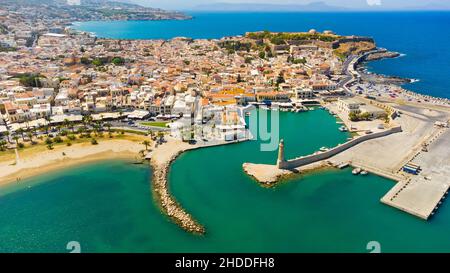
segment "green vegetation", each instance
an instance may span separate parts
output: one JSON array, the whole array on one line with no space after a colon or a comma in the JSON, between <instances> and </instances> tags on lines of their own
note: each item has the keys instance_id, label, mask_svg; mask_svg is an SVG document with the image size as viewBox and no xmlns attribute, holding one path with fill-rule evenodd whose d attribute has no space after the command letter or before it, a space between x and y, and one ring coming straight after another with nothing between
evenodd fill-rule
<instances>
[{"instance_id":1,"label":"green vegetation","mask_svg":"<svg viewBox=\"0 0 450 273\"><path fill-rule=\"evenodd\" d=\"M17 50L17 48L13 47L8 47L0 46L0 52L13 52Z\"/></svg>"},{"instance_id":2,"label":"green vegetation","mask_svg":"<svg viewBox=\"0 0 450 273\"><path fill-rule=\"evenodd\" d=\"M104 64L103 60L99 58L95 58L92 62L92 65L96 66L100 66L104 65Z\"/></svg>"},{"instance_id":3,"label":"green vegetation","mask_svg":"<svg viewBox=\"0 0 450 273\"><path fill-rule=\"evenodd\" d=\"M142 122L141 124L145 126L149 126L160 127L164 128L168 127L166 125L170 122Z\"/></svg>"},{"instance_id":4,"label":"green vegetation","mask_svg":"<svg viewBox=\"0 0 450 273\"><path fill-rule=\"evenodd\" d=\"M284 44L290 40L296 41L313 40L318 40L326 42L331 42L335 41L341 37L329 34L313 33L282 33L284 32L276 33L272 33L268 31L264 31L262 32L256 32L248 33L246 37L253 39L269 39L273 44L278 45Z\"/></svg>"},{"instance_id":5,"label":"green vegetation","mask_svg":"<svg viewBox=\"0 0 450 273\"><path fill-rule=\"evenodd\" d=\"M258 55L260 57L258 58L264 59L266 54L265 53L264 51L260 51Z\"/></svg>"},{"instance_id":6,"label":"green vegetation","mask_svg":"<svg viewBox=\"0 0 450 273\"><path fill-rule=\"evenodd\" d=\"M125 61L123 58L119 57L114 57L111 61L112 64L118 65L122 65L126 62Z\"/></svg>"},{"instance_id":7,"label":"green vegetation","mask_svg":"<svg viewBox=\"0 0 450 273\"><path fill-rule=\"evenodd\" d=\"M307 63L307 62L306 58L296 59L292 56L288 56L287 61L288 63L299 64L303 64Z\"/></svg>"},{"instance_id":8,"label":"green vegetation","mask_svg":"<svg viewBox=\"0 0 450 273\"><path fill-rule=\"evenodd\" d=\"M19 81L23 86L28 87L42 87L42 85L40 81L41 78L43 78L45 77L39 74L21 74L23 75L18 75Z\"/></svg>"},{"instance_id":9,"label":"green vegetation","mask_svg":"<svg viewBox=\"0 0 450 273\"><path fill-rule=\"evenodd\" d=\"M84 57L83 56L80 60L81 63L85 65L87 65L91 64L91 62L88 58Z\"/></svg>"},{"instance_id":10,"label":"green vegetation","mask_svg":"<svg viewBox=\"0 0 450 273\"><path fill-rule=\"evenodd\" d=\"M345 60L347 57L347 55L343 53L338 51L339 50L335 50L333 51L336 56L342 61L346 61Z\"/></svg>"},{"instance_id":11,"label":"green vegetation","mask_svg":"<svg viewBox=\"0 0 450 273\"><path fill-rule=\"evenodd\" d=\"M233 53L237 51L245 51L250 52L251 47L252 47L250 43L244 43L240 41L237 41L231 40L229 41L224 41L219 43L219 46L222 48L226 49L229 53Z\"/></svg>"},{"instance_id":12,"label":"green vegetation","mask_svg":"<svg viewBox=\"0 0 450 273\"><path fill-rule=\"evenodd\" d=\"M362 113L358 113L352 112L349 115L349 119L352 121L366 121L371 119L371 117L370 113L366 112Z\"/></svg>"}]
</instances>

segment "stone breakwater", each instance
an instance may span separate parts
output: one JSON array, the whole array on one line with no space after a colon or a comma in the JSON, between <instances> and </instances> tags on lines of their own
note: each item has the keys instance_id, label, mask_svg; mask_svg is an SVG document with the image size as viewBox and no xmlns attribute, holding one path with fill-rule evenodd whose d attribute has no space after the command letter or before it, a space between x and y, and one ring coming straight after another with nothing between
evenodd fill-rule
<instances>
[{"instance_id":1,"label":"stone breakwater","mask_svg":"<svg viewBox=\"0 0 450 273\"><path fill-rule=\"evenodd\" d=\"M184 151L180 151L180 152L172 156L169 161L162 164L157 164L156 162L150 161L153 168L153 177L152 181L153 185L153 191L154 197L160 205L164 213L165 213L177 223L180 227L189 232L200 234L205 234L205 228L199 223L188 213L184 210L181 206L171 195L168 189L167 182L167 178L169 170L171 163Z\"/></svg>"},{"instance_id":2,"label":"stone breakwater","mask_svg":"<svg viewBox=\"0 0 450 273\"><path fill-rule=\"evenodd\" d=\"M235 141L216 141L200 142L200 141L193 145L168 137L167 142L154 148L152 152L147 155L153 170L152 185L153 185L152 189L155 200L159 205L163 212L167 215L177 224L186 231L198 234L205 234L205 228L199 223L187 212L180 205L171 194L168 188L168 175L171 164L176 158L184 152L190 150L236 143L246 141L249 139L247 138Z\"/></svg>"}]
</instances>

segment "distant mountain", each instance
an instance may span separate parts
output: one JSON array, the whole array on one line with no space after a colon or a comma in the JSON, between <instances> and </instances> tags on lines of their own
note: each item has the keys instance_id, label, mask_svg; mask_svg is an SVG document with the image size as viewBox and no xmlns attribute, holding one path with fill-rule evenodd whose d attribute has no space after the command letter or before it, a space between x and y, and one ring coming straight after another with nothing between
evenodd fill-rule
<instances>
[{"instance_id":1,"label":"distant mountain","mask_svg":"<svg viewBox=\"0 0 450 273\"><path fill-rule=\"evenodd\" d=\"M126 0L95 0L81 0L79 5L75 3L78 1L73 1L61 0L0 0L1 6L13 11L20 11L27 14L27 18L40 19L62 19L72 21L112 20L179 20L190 19L192 17L179 12L162 10L158 8L144 7ZM34 14L27 11L35 9Z\"/></svg>"},{"instance_id":2,"label":"distant mountain","mask_svg":"<svg viewBox=\"0 0 450 273\"><path fill-rule=\"evenodd\" d=\"M334 6L329 5L324 2L315 2L303 5L299 4L269 4L247 3L219 3L207 4L199 5L193 8L194 10L201 11L259 11L263 12L268 11L342 11L347 10L346 8Z\"/></svg>"}]
</instances>

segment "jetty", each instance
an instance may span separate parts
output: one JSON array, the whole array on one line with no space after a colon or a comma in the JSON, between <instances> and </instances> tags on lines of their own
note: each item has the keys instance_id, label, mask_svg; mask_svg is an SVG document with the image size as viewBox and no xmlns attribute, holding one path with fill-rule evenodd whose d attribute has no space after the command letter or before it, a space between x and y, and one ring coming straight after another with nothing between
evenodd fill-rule
<instances>
[{"instance_id":1,"label":"jetty","mask_svg":"<svg viewBox=\"0 0 450 273\"><path fill-rule=\"evenodd\" d=\"M150 160L150 164L152 167L152 190L153 196L162 211L184 230L196 234L205 234L205 227L199 223L196 219L181 206L171 194L168 188L168 175L171 164L179 155L186 151L209 147L238 143L249 140L249 138L233 141L225 141L211 140L207 142L202 141L198 141L194 144L190 144L174 138L167 136L165 142L153 148L151 152L146 155L146 158Z\"/></svg>"}]
</instances>

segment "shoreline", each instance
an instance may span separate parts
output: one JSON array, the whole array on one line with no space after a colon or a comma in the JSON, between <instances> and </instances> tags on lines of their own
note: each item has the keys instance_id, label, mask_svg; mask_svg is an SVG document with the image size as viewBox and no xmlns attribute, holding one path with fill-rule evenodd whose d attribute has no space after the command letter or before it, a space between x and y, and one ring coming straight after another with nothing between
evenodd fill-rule
<instances>
[{"instance_id":1,"label":"shoreline","mask_svg":"<svg viewBox=\"0 0 450 273\"><path fill-rule=\"evenodd\" d=\"M409 78L405 78L377 73L369 69L368 64L372 62L380 61L390 59L397 59L406 56L406 54L391 51L387 50L387 51L383 53L387 55L385 56L381 55L381 57L376 54L381 54L378 52L372 53L368 55L364 58L359 63L355 64L355 70L359 73L365 77L364 81L371 81L370 78L374 78L373 81L377 84L395 85L407 94L413 97L420 98L424 100L433 100L442 102L448 104L447 106L450 106L450 98L444 97L438 97L421 93L404 88L403 85L408 84L413 84L421 81L421 79ZM376 55L376 58L372 59L367 58L372 55ZM376 81L384 81L384 84Z\"/></svg>"},{"instance_id":2,"label":"shoreline","mask_svg":"<svg viewBox=\"0 0 450 273\"><path fill-rule=\"evenodd\" d=\"M19 158L18 164L13 160L5 160L0 163L0 187L7 186L15 182L20 184L20 181L47 173L65 169L82 164L111 159L136 159L141 148L141 144L127 140L109 140L101 142L95 146L86 143L78 144L68 147L57 147L53 150L35 154L31 153L27 155L23 158Z\"/></svg>"}]
</instances>

